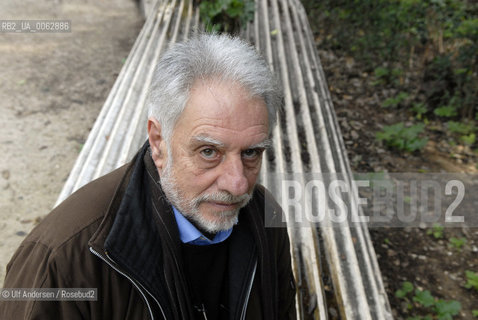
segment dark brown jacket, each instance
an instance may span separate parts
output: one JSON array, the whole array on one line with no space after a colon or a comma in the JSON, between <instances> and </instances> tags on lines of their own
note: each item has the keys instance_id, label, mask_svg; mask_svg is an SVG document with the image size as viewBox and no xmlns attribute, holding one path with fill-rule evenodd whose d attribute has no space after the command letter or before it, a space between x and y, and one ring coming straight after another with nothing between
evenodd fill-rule
<instances>
[{"instance_id":1,"label":"dark brown jacket","mask_svg":"<svg viewBox=\"0 0 478 320\"><path fill-rule=\"evenodd\" d=\"M182 265L178 230L171 208L154 179L147 143L130 164L94 181L77 191L50 213L25 239L8 264L4 288L98 288L98 301L1 301L0 306L0 319L176 319L194 319ZM258 185L254 193L253 200L240 212L240 222L235 226L229 242L229 295L230 319L295 319L295 288L291 270L289 241L285 228L264 228L264 211L280 213L280 207L268 200L264 209L266 190Z\"/></svg>"}]
</instances>

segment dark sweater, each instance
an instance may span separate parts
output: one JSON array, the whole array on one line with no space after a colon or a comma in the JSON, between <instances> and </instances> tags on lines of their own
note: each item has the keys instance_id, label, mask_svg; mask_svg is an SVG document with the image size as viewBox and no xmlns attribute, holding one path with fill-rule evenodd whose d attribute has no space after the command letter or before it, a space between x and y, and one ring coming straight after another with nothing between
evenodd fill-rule
<instances>
[{"instance_id":1,"label":"dark sweater","mask_svg":"<svg viewBox=\"0 0 478 320\"><path fill-rule=\"evenodd\" d=\"M182 251L183 259L191 293L191 298L197 311L196 315L196 319L205 319L203 312L204 310L208 320L220 319L224 319L228 318L227 295L227 285L228 245L228 241L226 240L217 244L200 246L182 243Z\"/></svg>"}]
</instances>

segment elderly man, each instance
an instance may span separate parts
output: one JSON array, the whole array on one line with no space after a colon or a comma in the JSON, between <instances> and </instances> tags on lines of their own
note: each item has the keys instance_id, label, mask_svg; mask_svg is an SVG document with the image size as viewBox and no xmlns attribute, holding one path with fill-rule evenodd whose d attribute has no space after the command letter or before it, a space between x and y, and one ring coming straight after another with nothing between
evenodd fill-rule
<instances>
[{"instance_id":1,"label":"elderly man","mask_svg":"<svg viewBox=\"0 0 478 320\"><path fill-rule=\"evenodd\" d=\"M149 97L148 141L130 163L87 185L72 195L44 219L24 241L8 265L5 288L97 288L97 301L3 301L0 307L0 319L288 319L295 318L295 288L291 268L289 241L286 229L264 227L266 189L256 183L264 151L270 143L269 137L281 99L280 94L265 63L252 48L240 40L224 36L202 34L184 43L174 45L163 55L155 71ZM281 211L278 205L267 203L269 210Z\"/></svg>"}]
</instances>

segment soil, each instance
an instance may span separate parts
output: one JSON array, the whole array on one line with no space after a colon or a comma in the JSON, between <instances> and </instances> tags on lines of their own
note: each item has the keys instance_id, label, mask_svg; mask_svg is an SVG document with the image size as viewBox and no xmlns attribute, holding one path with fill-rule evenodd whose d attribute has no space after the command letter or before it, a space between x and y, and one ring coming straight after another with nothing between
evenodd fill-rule
<instances>
[{"instance_id":1,"label":"soil","mask_svg":"<svg viewBox=\"0 0 478 320\"><path fill-rule=\"evenodd\" d=\"M72 31L68 33L0 33L0 152L1 156L0 167L0 234L0 286L3 282L6 264L24 237L40 219L51 210L82 146L144 22L136 3L130 0L106 0L102 1L82 0L61 1L33 0L27 1L0 1L1 19L18 20L46 20L50 19L71 20Z\"/></svg>"},{"instance_id":2,"label":"soil","mask_svg":"<svg viewBox=\"0 0 478 320\"><path fill-rule=\"evenodd\" d=\"M449 144L450 139L441 123L432 121L428 126L435 127L434 131L429 133L429 141L422 152L412 153L401 153L387 148L375 139L375 133L383 127L400 121L409 122L414 120L403 110L388 110L380 107L382 101L396 93L385 90L379 90L372 85L373 79L354 59L339 52L321 49L319 44L319 53L329 86L339 123L353 171L358 173L389 172L441 173L446 172L465 173L471 177L477 173L477 156L466 146ZM413 294L408 295L408 300L396 298L395 294L405 280L411 282L415 289L428 290L435 298L449 301L455 300L461 303L461 312L452 319L473 319L472 310L477 310L478 291L465 288L466 281L465 270L478 272L478 228L472 227L444 228L441 237L430 235L431 227L385 228L370 229L372 239L393 313L395 319L405 319L414 316L437 315L429 308L424 308L412 300ZM450 238L465 238L466 242L460 250L450 244ZM477 209L469 202L462 210L469 216L475 215Z\"/></svg>"}]
</instances>

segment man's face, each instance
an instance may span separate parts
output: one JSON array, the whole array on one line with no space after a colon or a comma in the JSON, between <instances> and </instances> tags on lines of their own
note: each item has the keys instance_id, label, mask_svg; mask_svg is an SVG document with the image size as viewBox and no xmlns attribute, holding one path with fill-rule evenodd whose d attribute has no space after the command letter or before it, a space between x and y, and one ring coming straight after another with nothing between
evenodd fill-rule
<instances>
[{"instance_id":1,"label":"man's face","mask_svg":"<svg viewBox=\"0 0 478 320\"><path fill-rule=\"evenodd\" d=\"M262 155L268 135L268 118L266 105L262 99L250 97L246 90L235 84L228 84L210 81L196 83L192 88L188 102L173 131L170 146L166 143L162 143L162 154L168 154L162 160L155 160L161 176L161 185L168 199L176 208L206 231L213 232L228 229L236 223L239 209L247 204L252 193L261 165Z\"/></svg>"}]
</instances>

